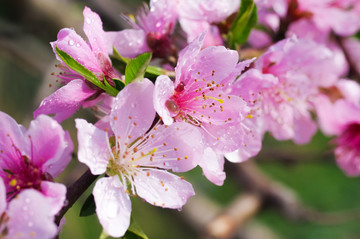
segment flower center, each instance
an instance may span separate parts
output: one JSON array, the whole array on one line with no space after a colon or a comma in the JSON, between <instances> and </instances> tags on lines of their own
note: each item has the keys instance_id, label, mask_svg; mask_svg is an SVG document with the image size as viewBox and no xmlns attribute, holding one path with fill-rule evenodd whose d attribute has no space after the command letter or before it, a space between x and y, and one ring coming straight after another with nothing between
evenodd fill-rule
<instances>
[{"instance_id":1,"label":"flower center","mask_svg":"<svg viewBox=\"0 0 360 239\"><path fill-rule=\"evenodd\" d=\"M357 150L357 152L360 152L360 124L356 123L351 123L353 124L348 125L343 132L338 138L337 141L338 145L342 145L348 147L352 149Z\"/></svg>"}]
</instances>

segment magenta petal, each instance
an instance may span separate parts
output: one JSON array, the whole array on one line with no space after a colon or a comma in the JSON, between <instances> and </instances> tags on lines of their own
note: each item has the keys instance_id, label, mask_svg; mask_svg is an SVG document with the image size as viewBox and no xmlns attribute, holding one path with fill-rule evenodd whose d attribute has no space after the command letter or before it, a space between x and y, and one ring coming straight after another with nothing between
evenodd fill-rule
<instances>
[{"instance_id":1,"label":"magenta petal","mask_svg":"<svg viewBox=\"0 0 360 239\"><path fill-rule=\"evenodd\" d=\"M108 136L106 132L97 128L93 125L89 123L82 119L75 119L76 127L78 131L78 140L79 146L78 157L79 161L87 165L91 169L92 174L97 175L101 174L105 172L109 161L112 156L111 149L109 143Z\"/></svg>"},{"instance_id":2,"label":"magenta petal","mask_svg":"<svg viewBox=\"0 0 360 239\"><path fill-rule=\"evenodd\" d=\"M84 27L83 29L88 38L92 50L96 57L99 53L103 53L104 55L108 55L108 44L106 36L104 31L103 30L102 22L98 14L94 12L89 8L85 6L84 11L83 9L84 21Z\"/></svg>"},{"instance_id":3,"label":"magenta petal","mask_svg":"<svg viewBox=\"0 0 360 239\"><path fill-rule=\"evenodd\" d=\"M117 175L113 177L108 177L100 178L96 183L93 192L94 197L96 206L96 213L98 217L100 222L104 229L110 236L115 237L120 237L124 235L128 228L130 224L131 206L131 202L128 195L125 192L125 190Z\"/></svg>"},{"instance_id":4,"label":"magenta petal","mask_svg":"<svg viewBox=\"0 0 360 239\"><path fill-rule=\"evenodd\" d=\"M36 119L31 122L27 134L31 143L32 149L32 161L38 168L42 168L45 173L49 167L53 172L59 172L55 175L52 174L53 178L58 175L64 169L71 159L71 152L67 152L65 156L64 152L67 148L72 149L73 147L71 140L69 141L66 140L65 133L60 124L50 117L45 115L39 115Z\"/></svg>"},{"instance_id":5,"label":"magenta petal","mask_svg":"<svg viewBox=\"0 0 360 239\"><path fill-rule=\"evenodd\" d=\"M142 30L128 29L117 32L108 32L106 33L110 38L113 41L112 44L116 49L120 55L124 57L133 58L143 53L151 51L150 50L146 42L146 35L144 31Z\"/></svg>"},{"instance_id":6,"label":"magenta petal","mask_svg":"<svg viewBox=\"0 0 360 239\"><path fill-rule=\"evenodd\" d=\"M129 84L121 91L119 93L114 101L111 113L111 127L116 136L119 136L123 146L126 142L130 143L142 135L150 128L155 116L155 112L153 104L153 97L154 85L149 79L143 79L142 82L134 82Z\"/></svg>"},{"instance_id":7,"label":"magenta petal","mask_svg":"<svg viewBox=\"0 0 360 239\"><path fill-rule=\"evenodd\" d=\"M83 102L90 97L95 94L96 90L90 88L83 80L77 79L73 80L66 85L62 87L55 92L51 95L45 98L41 103L39 107L34 113L34 118L41 114L56 114L54 118L59 122L60 122L69 117L82 106Z\"/></svg>"},{"instance_id":8,"label":"magenta petal","mask_svg":"<svg viewBox=\"0 0 360 239\"><path fill-rule=\"evenodd\" d=\"M169 125L173 123L173 119L169 111L166 107L166 101L173 95L174 91L174 84L169 77L164 75L159 75L161 76L158 76L155 83L154 98L154 107L157 112L162 119L165 125Z\"/></svg>"},{"instance_id":9,"label":"magenta petal","mask_svg":"<svg viewBox=\"0 0 360 239\"><path fill-rule=\"evenodd\" d=\"M49 201L39 192L35 190L31 189L27 189L23 191L9 203L7 213L10 218L7 224L8 228L8 234L7 238L19 238L19 234L23 236L20 238L43 239L51 239L55 237L57 233L57 227L54 221L54 215L53 210Z\"/></svg>"},{"instance_id":10,"label":"magenta petal","mask_svg":"<svg viewBox=\"0 0 360 239\"><path fill-rule=\"evenodd\" d=\"M134 182L136 189L138 195L149 203L158 206L168 208L176 209L180 208L185 204L189 197L195 195L194 191L190 183L175 175L162 170L149 169L140 171L134 178Z\"/></svg>"},{"instance_id":11,"label":"magenta petal","mask_svg":"<svg viewBox=\"0 0 360 239\"><path fill-rule=\"evenodd\" d=\"M338 145L335 150L336 160L339 167L349 176L359 176L360 174L360 157L359 153L357 149L351 149L345 145Z\"/></svg>"},{"instance_id":12,"label":"magenta petal","mask_svg":"<svg viewBox=\"0 0 360 239\"><path fill-rule=\"evenodd\" d=\"M226 175L224 171L224 159L223 155L219 154L218 154L209 147L207 147L204 151L204 155L199 163L199 165L202 169L204 174L208 180L215 184L219 186L223 185Z\"/></svg>"},{"instance_id":13,"label":"magenta petal","mask_svg":"<svg viewBox=\"0 0 360 239\"><path fill-rule=\"evenodd\" d=\"M57 46L60 50L64 51L77 61L82 65L91 71L101 72L101 68L98 63L98 61L96 57L89 46L82 37L77 34L73 29L65 28L60 30L57 36L57 41L51 43L51 44L56 55L55 46Z\"/></svg>"},{"instance_id":14,"label":"magenta petal","mask_svg":"<svg viewBox=\"0 0 360 239\"><path fill-rule=\"evenodd\" d=\"M46 181L42 181L41 186L41 191L44 196L48 199L51 205L51 213L55 215L56 214L57 214L64 205L66 198L66 192L67 190L64 184L57 183Z\"/></svg>"}]
</instances>

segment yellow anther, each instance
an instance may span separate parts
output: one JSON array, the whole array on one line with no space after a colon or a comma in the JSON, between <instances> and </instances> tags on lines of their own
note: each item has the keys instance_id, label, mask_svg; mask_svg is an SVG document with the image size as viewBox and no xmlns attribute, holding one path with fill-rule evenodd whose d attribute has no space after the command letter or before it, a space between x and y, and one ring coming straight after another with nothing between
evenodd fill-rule
<instances>
[{"instance_id":1,"label":"yellow anther","mask_svg":"<svg viewBox=\"0 0 360 239\"><path fill-rule=\"evenodd\" d=\"M16 179L13 179L9 182L10 186L14 187L15 185L16 187L17 181Z\"/></svg>"},{"instance_id":2,"label":"yellow anther","mask_svg":"<svg viewBox=\"0 0 360 239\"><path fill-rule=\"evenodd\" d=\"M253 115L251 114L249 114L245 117L251 119L253 118Z\"/></svg>"}]
</instances>

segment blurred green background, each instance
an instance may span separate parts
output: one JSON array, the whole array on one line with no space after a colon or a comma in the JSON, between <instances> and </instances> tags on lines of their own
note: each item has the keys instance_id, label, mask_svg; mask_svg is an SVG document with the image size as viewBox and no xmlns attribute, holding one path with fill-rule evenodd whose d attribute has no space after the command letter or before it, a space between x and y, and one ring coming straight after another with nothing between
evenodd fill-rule
<instances>
[{"instance_id":1,"label":"blurred green background","mask_svg":"<svg viewBox=\"0 0 360 239\"><path fill-rule=\"evenodd\" d=\"M360 238L360 178L347 178L336 166L331 150L329 139L318 133L309 145L297 146L290 142L277 142L267 135L264 140L264 148L258 157L252 161L272 180L278 181L293 193L301 203L317 211L332 213L308 220L301 220L284 215L278 208L270 203L265 204L252 218L242 225L233 238L260 239L282 238L287 239L353 239ZM82 8L87 5L100 14L106 30L120 30L125 26L120 17L120 12L134 12L142 1L104 0L100 1L32 0L0 1L0 110L5 112L27 127L33 112L44 97L50 94L56 87L56 78L50 74L54 71L55 58L48 42L56 40L56 34L62 27L74 27L77 32L82 34ZM209 209L216 208L215 215L228 207L230 203L247 190L239 180L237 165L226 163L228 174L224 185L220 187L213 185L207 181L198 168L182 175L192 183L197 194L181 211L163 209L151 206L138 198L132 198L134 218L151 239L168 239L201 238L204 228L196 223L196 218L203 215L192 215L198 209L197 204ZM68 238L89 239L98 238L101 232L101 228L95 215L87 217L78 217L80 209L85 199L91 192L91 187L66 215L66 221L59 238ZM74 159L57 181L70 185L87 169ZM91 118L91 112L84 110L62 124L69 130L76 145L76 133L73 119L77 117Z\"/></svg>"}]
</instances>

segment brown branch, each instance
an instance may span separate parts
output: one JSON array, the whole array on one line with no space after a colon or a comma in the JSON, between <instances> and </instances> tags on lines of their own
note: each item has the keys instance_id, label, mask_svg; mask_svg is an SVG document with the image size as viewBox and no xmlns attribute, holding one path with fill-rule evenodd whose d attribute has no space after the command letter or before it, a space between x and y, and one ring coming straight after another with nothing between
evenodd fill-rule
<instances>
[{"instance_id":1,"label":"brown branch","mask_svg":"<svg viewBox=\"0 0 360 239\"><path fill-rule=\"evenodd\" d=\"M73 205L78 199L90 186L95 180L98 176L99 175L95 175L91 174L90 170L87 170L80 178L67 188L66 201L67 199L66 204L61 210L58 214L55 219L55 223L59 226L60 221L65 214Z\"/></svg>"}]
</instances>

